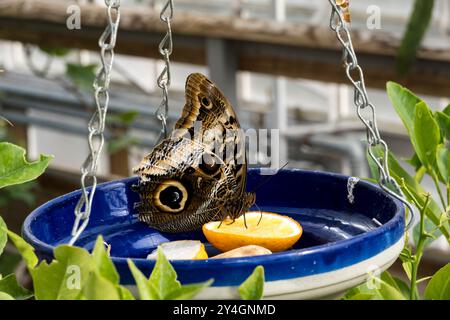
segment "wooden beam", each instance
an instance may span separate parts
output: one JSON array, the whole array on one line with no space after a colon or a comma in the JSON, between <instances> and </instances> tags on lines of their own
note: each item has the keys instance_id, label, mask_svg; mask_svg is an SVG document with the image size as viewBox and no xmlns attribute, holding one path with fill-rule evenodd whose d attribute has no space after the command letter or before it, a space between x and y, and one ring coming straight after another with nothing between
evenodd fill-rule
<instances>
[{"instance_id":1,"label":"wooden beam","mask_svg":"<svg viewBox=\"0 0 450 320\"><path fill-rule=\"evenodd\" d=\"M206 65L206 41L211 38L226 39L233 43L236 52L238 69L247 71L340 83L347 83L340 62L340 49L333 33L326 27L303 24L281 23L265 20L195 14L176 11L172 27L174 34L174 51L171 57L173 61L202 65ZM68 2L43 0L2 0L0 7L0 38L49 46L60 46L73 48L98 49L97 40L106 24L105 8L101 5L81 5L81 30L67 30L66 23ZM391 34L379 31L355 30L352 36L359 59L366 73L366 82L369 87L383 88L387 80L395 80L420 93L442 96L450 96L450 46L439 48L422 47L419 52L419 57L407 77L400 79L395 74L395 56L400 39ZM159 20L159 14L147 7L123 7L117 49L118 53L154 58L159 58L157 45L163 34L164 26Z\"/></svg>"}]
</instances>

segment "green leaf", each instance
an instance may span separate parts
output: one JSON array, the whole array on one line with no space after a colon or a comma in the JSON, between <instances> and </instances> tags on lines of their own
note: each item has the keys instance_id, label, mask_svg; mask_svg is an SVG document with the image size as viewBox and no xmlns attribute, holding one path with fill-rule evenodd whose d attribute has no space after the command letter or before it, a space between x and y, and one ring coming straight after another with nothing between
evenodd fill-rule
<instances>
[{"instance_id":1,"label":"green leaf","mask_svg":"<svg viewBox=\"0 0 450 320\"><path fill-rule=\"evenodd\" d=\"M137 145L139 144L139 140L136 138L132 137L128 135L124 135L117 138L110 140L107 147L108 148L108 152L109 154L113 154L117 152L130 147L130 146Z\"/></svg>"},{"instance_id":2,"label":"green leaf","mask_svg":"<svg viewBox=\"0 0 450 320\"><path fill-rule=\"evenodd\" d=\"M135 299L131 292L126 288L122 286L118 285L117 288L120 298L120 300L135 300Z\"/></svg>"},{"instance_id":3,"label":"green leaf","mask_svg":"<svg viewBox=\"0 0 450 320\"><path fill-rule=\"evenodd\" d=\"M39 160L31 163L26 160L25 156L26 150L13 144L5 142L1 142L0 145L0 189L6 186L23 183L34 179L41 175L44 172L53 156L45 155L41 155Z\"/></svg>"},{"instance_id":4,"label":"green leaf","mask_svg":"<svg viewBox=\"0 0 450 320\"><path fill-rule=\"evenodd\" d=\"M128 259L128 265L133 276L138 290L139 295L141 300L155 300L159 298L158 294L155 291L148 281L148 280L142 273L135 265L131 259Z\"/></svg>"},{"instance_id":5,"label":"green leaf","mask_svg":"<svg viewBox=\"0 0 450 320\"><path fill-rule=\"evenodd\" d=\"M449 106L448 104L446 108L443 109L445 110L441 111L446 115L450 117L450 103Z\"/></svg>"},{"instance_id":6,"label":"green leaf","mask_svg":"<svg viewBox=\"0 0 450 320\"><path fill-rule=\"evenodd\" d=\"M356 293L354 294L353 294L347 298L344 299L346 300L374 300L374 296L373 294L361 293Z\"/></svg>"},{"instance_id":7,"label":"green leaf","mask_svg":"<svg viewBox=\"0 0 450 320\"><path fill-rule=\"evenodd\" d=\"M239 286L238 291L243 300L259 300L263 297L264 281L264 268L261 266L257 266L254 270L252 274Z\"/></svg>"},{"instance_id":8,"label":"green leaf","mask_svg":"<svg viewBox=\"0 0 450 320\"><path fill-rule=\"evenodd\" d=\"M128 126L132 124L139 115L139 111L135 110L131 110L118 114L113 114L109 115L106 119L107 124L112 125L116 124L117 125L123 125Z\"/></svg>"},{"instance_id":9,"label":"green leaf","mask_svg":"<svg viewBox=\"0 0 450 320\"><path fill-rule=\"evenodd\" d=\"M36 181L30 181L25 183L9 186L7 188L3 188L0 192L0 207L5 206L9 203L16 202L22 202L29 207L34 206L36 199L36 193L34 189L39 185Z\"/></svg>"},{"instance_id":10,"label":"green leaf","mask_svg":"<svg viewBox=\"0 0 450 320\"><path fill-rule=\"evenodd\" d=\"M117 288L114 284L103 277L97 272L92 272L88 274L86 281L83 284L82 292L84 297L89 300L120 300L121 297Z\"/></svg>"},{"instance_id":11,"label":"green leaf","mask_svg":"<svg viewBox=\"0 0 450 320\"><path fill-rule=\"evenodd\" d=\"M157 261L149 279L150 285L154 288L160 299L166 299L169 294L173 291L178 289L182 286L178 280L177 282L177 275L174 269L165 256L162 249L158 246L158 256Z\"/></svg>"},{"instance_id":12,"label":"green leaf","mask_svg":"<svg viewBox=\"0 0 450 320\"><path fill-rule=\"evenodd\" d=\"M412 166L413 166L416 172L422 167L422 164L420 160L417 155L417 153L413 153L415 154L409 159L405 161Z\"/></svg>"},{"instance_id":13,"label":"green leaf","mask_svg":"<svg viewBox=\"0 0 450 320\"><path fill-rule=\"evenodd\" d=\"M31 298L33 296L32 293L18 284L15 274L11 274L1 279L0 280L0 292L6 293L12 297L17 300L22 300Z\"/></svg>"},{"instance_id":14,"label":"green leaf","mask_svg":"<svg viewBox=\"0 0 450 320\"><path fill-rule=\"evenodd\" d=\"M440 142L440 130L438 124L434 118L432 112L423 100L416 105L414 115L414 129L413 133L415 142L415 150L422 164L431 172L433 169L436 157L436 150L437 146Z\"/></svg>"},{"instance_id":15,"label":"green leaf","mask_svg":"<svg viewBox=\"0 0 450 320\"><path fill-rule=\"evenodd\" d=\"M450 152L449 148L447 148L442 144L441 144L437 146L436 151L436 163L439 170L439 174L441 178L441 182L442 181L448 185L450 184Z\"/></svg>"},{"instance_id":16,"label":"green leaf","mask_svg":"<svg viewBox=\"0 0 450 320\"><path fill-rule=\"evenodd\" d=\"M425 232L429 234L433 232L433 237L427 237L424 242L424 247L426 247L430 245L438 238L442 235L441 231L439 230L434 231L435 229L435 225L433 222L432 223L428 217L425 217L425 221L424 225L425 229ZM417 245L420 237L420 223L418 223L414 226L413 231L413 239L415 244ZM438 224L441 224L441 219L440 221ZM441 216L442 218L442 213Z\"/></svg>"},{"instance_id":17,"label":"green leaf","mask_svg":"<svg viewBox=\"0 0 450 320\"><path fill-rule=\"evenodd\" d=\"M149 279L148 280L136 266L131 259L128 259L128 264L131 272L135 280L139 295L141 300L147 300L190 299L199 293L204 288L208 286L212 283L212 280L197 284L192 284L183 286L176 280L177 276L175 271L164 255L162 250L158 247L158 256L156 264Z\"/></svg>"},{"instance_id":18,"label":"green leaf","mask_svg":"<svg viewBox=\"0 0 450 320\"><path fill-rule=\"evenodd\" d=\"M7 239L7 229L6 224L1 216L0 217L0 256L2 255L5 245L6 247Z\"/></svg>"},{"instance_id":19,"label":"green leaf","mask_svg":"<svg viewBox=\"0 0 450 320\"><path fill-rule=\"evenodd\" d=\"M394 288L395 289L403 295L404 299L409 299L410 291L409 286L404 282L398 278L392 276L389 272L386 271L382 273L380 278L387 284Z\"/></svg>"},{"instance_id":20,"label":"green leaf","mask_svg":"<svg viewBox=\"0 0 450 320\"><path fill-rule=\"evenodd\" d=\"M410 192L422 207L425 203L426 198L425 196L427 193L417 181L412 178L406 170L402 168L395 156L389 153L388 158L388 162L391 176L402 186L402 180ZM426 215L436 227L440 224L441 210L438 204L431 198L430 198L428 206L425 211ZM450 229L447 224L440 227L440 230L450 244ZM374 152L377 157L383 157L383 151L379 148L373 148ZM403 190L408 200L412 202L412 200L408 193Z\"/></svg>"},{"instance_id":21,"label":"green leaf","mask_svg":"<svg viewBox=\"0 0 450 320\"><path fill-rule=\"evenodd\" d=\"M434 4L434 0L416 0L413 11L410 17L407 28L404 35L397 54L396 68L399 75L403 75L406 74L411 65L415 61L416 54L430 24L432 16Z\"/></svg>"},{"instance_id":22,"label":"green leaf","mask_svg":"<svg viewBox=\"0 0 450 320\"><path fill-rule=\"evenodd\" d=\"M209 286L213 283L213 279L208 280L202 283L186 285L181 286L180 288L175 290L167 296L168 301L169 300L189 300L193 298L201 291L205 288Z\"/></svg>"},{"instance_id":23,"label":"green leaf","mask_svg":"<svg viewBox=\"0 0 450 320\"><path fill-rule=\"evenodd\" d=\"M8 230L7 232L9 238L13 243L19 252L26 263L28 268L31 269L35 267L38 263L39 260L34 251L34 248L18 235L13 232Z\"/></svg>"},{"instance_id":24,"label":"green leaf","mask_svg":"<svg viewBox=\"0 0 450 320\"><path fill-rule=\"evenodd\" d=\"M443 137L447 140L450 141L450 115L446 114L447 113L437 111L435 114L435 118L437 122L439 125L442 137Z\"/></svg>"},{"instance_id":25,"label":"green leaf","mask_svg":"<svg viewBox=\"0 0 450 320\"><path fill-rule=\"evenodd\" d=\"M119 275L114 265L105 249L104 242L101 234L97 239L95 245L92 255L98 271L100 275L108 280L113 284L119 284Z\"/></svg>"},{"instance_id":26,"label":"green leaf","mask_svg":"<svg viewBox=\"0 0 450 320\"><path fill-rule=\"evenodd\" d=\"M51 47L43 46L39 46L39 49L49 55L57 57L63 57L70 53L70 49L58 47Z\"/></svg>"},{"instance_id":27,"label":"green leaf","mask_svg":"<svg viewBox=\"0 0 450 320\"><path fill-rule=\"evenodd\" d=\"M380 278L373 276L365 283L355 288L353 288L347 292L344 298L346 300L405 300L403 293L398 289L398 285L397 281L387 274L383 273ZM370 282L371 286L369 288L368 283Z\"/></svg>"},{"instance_id":28,"label":"green leaf","mask_svg":"<svg viewBox=\"0 0 450 320\"><path fill-rule=\"evenodd\" d=\"M0 256L0 275L3 274L9 274L14 272L15 271L22 260L20 254L16 253L12 253L8 252Z\"/></svg>"},{"instance_id":29,"label":"green leaf","mask_svg":"<svg viewBox=\"0 0 450 320\"><path fill-rule=\"evenodd\" d=\"M406 300L406 299L402 293L395 287L389 284L380 278L379 280L377 280L379 283L379 289L377 289L382 300Z\"/></svg>"},{"instance_id":30,"label":"green leaf","mask_svg":"<svg viewBox=\"0 0 450 320\"><path fill-rule=\"evenodd\" d=\"M76 85L80 88L86 90L90 90L96 75L96 64L84 65L68 63L66 65L66 74L73 82Z\"/></svg>"},{"instance_id":31,"label":"green leaf","mask_svg":"<svg viewBox=\"0 0 450 320\"><path fill-rule=\"evenodd\" d=\"M54 249L55 260L48 264L44 261L38 266L31 270L33 281L36 299L43 300L70 300L79 299L82 292L83 283L95 270L95 266L92 258L87 251L81 248L64 245L60 245Z\"/></svg>"},{"instance_id":32,"label":"green leaf","mask_svg":"<svg viewBox=\"0 0 450 320\"><path fill-rule=\"evenodd\" d=\"M429 282L425 290L425 298L429 300L450 300L450 263L449 263L435 273Z\"/></svg>"},{"instance_id":33,"label":"green leaf","mask_svg":"<svg viewBox=\"0 0 450 320\"><path fill-rule=\"evenodd\" d=\"M5 300L14 300L14 298L6 293L2 292L0 292L0 301Z\"/></svg>"},{"instance_id":34,"label":"green leaf","mask_svg":"<svg viewBox=\"0 0 450 320\"><path fill-rule=\"evenodd\" d=\"M413 138L414 124L414 112L416 105L422 100L409 90L394 82L387 82L387 93L392 104L407 130L409 136Z\"/></svg>"}]
</instances>

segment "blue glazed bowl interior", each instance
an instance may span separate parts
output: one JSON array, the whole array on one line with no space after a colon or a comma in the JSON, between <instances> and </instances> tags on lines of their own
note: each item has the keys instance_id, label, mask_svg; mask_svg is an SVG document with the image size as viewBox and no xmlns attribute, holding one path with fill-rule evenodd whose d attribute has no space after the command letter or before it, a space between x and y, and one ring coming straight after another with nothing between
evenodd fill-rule
<instances>
[{"instance_id":1,"label":"blue glazed bowl interior","mask_svg":"<svg viewBox=\"0 0 450 320\"><path fill-rule=\"evenodd\" d=\"M347 197L347 176L313 171L295 170L282 170L257 189L257 205L261 210L275 212L288 215L301 223L303 230L303 234L299 241L288 251L267 256L241 258L225 264L218 260L173 261L178 272L180 281L188 283L212 278L216 279L215 285L237 284L248 276L256 265L262 264L266 269L266 280L273 280L333 270L368 258L396 243L403 236L404 226L404 211L400 203L384 193L381 189L374 185L363 181L358 182L353 192L355 199L351 204ZM76 244L91 250L99 233L111 247L111 255L125 282L131 281L125 258L133 258L139 267L147 274L151 272L153 262L143 259L161 243L173 240L196 239L207 242L201 231L172 234L159 232L138 221L134 205L139 199L139 195L131 190L131 185L136 184L137 178L134 177L99 185L96 192L89 225ZM23 229L24 238L31 243L42 258L51 258L53 247L69 241L74 218L74 207L80 196L80 191L76 191L53 200L38 208L27 217ZM254 187L267 180L268 175L261 175L260 169L249 169L247 190L252 191ZM206 242L206 247L210 256L219 252ZM289 268L292 274L287 275L282 268Z\"/></svg>"},{"instance_id":2,"label":"blue glazed bowl interior","mask_svg":"<svg viewBox=\"0 0 450 320\"><path fill-rule=\"evenodd\" d=\"M288 215L301 223L304 230L302 237L292 249L300 249L313 247L351 238L375 229L392 219L397 210L397 204L377 188L365 182L359 182L354 191L355 200L352 205L347 198L347 177L330 174L318 175L313 172L301 171L299 179L288 179L289 170L282 170L257 191L257 205L262 210ZM159 232L138 221L133 205L140 198L129 187L136 182L135 177L102 185L97 189L89 226L76 244L88 249L92 248L98 234L102 234L111 247L111 256L122 257L143 258L161 243L173 240L196 239L207 242L201 231L172 234ZM47 244L54 245L68 242L73 220L73 208L79 196L79 191L57 199L43 207L40 211L39 220L31 221L29 226L34 237ZM249 171L248 190L268 177L254 169ZM208 254L217 254L216 250L207 244Z\"/></svg>"}]
</instances>

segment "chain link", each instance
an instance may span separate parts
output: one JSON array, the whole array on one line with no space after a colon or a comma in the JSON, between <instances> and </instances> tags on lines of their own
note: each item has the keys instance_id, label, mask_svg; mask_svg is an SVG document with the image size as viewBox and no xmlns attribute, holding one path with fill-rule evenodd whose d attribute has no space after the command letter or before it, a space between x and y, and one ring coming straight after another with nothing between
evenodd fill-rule
<instances>
[{"instance_id":1,"label":"chain link","mask_svg":"<svg viewBox=\"0 0 450 320\"><path fill-rule=\"evenodd\" d=\"M82 165L81 170L81 180L82 194L77 203L74 211L75 219L69 244L73 245L87 226L91 212L93 200L97 185L97 178L96 176L101 152L103 148L105 140L104 136L105 122L109 101L109 88L114 55L114 51L120 19L120 0L105 0L107 11L108 25L99 39L100 54L101 58L101 68L97 73L93 83L94 93L94 97L96 109L88 124L88 143L90 153ZM92 188L88 191L89 186Z\"/></svg>"},{"instance_id":2,"label":"chain link","mask_svg":"<svg viewBox=\"0 0 450 320\"><path fill-rule=\"evenodd\" d=\"M172 0L168 0L162 8L160 15L160 20L166 24L166 33L165 35L159 44L159 51L164 61L164 67L157 79L157 85L162 91L162 100L156 112L156 117L161 121L162 127L161 132L157 140L157 144L162 138L167 138L167 123L169 104L168 90L170 86L171 81L170 58L173 48L171 24L173 16L174 8Z\"/></svg>"},{"instance_id":3,"label":"chain link","mask_svg":"<svg viewBox=\"0 0 450 320\"><path fill-rule=\"evenodd\" d=\"M330 27L336 34L338 40L341 44L343 48L343 61L346 75L348 79L354 87L354 103L357 109L357 115L366 127L367 133L368 153L371 158L376 164L380 174L378 184L387 193L404 203L409 210L411 217L405 226L408 230L413 220L413 209L410 203L408 202L396 180L391 177L389 172L388 157L389 148L385 141L381 137L377 126L375 106L369 100L364 79L364 73L358 62L353 46L350 32L346 21L350 19L345 15L348 10L348 2L346 7L342 7L340 4L345 2L333 0L329 0L332 7L332 11L330 21ZM376 147L382 148L383 153L383 157L378 157L375 152ZM389 187L390 185L394 191Z\"/></svg>"}]
</instances>

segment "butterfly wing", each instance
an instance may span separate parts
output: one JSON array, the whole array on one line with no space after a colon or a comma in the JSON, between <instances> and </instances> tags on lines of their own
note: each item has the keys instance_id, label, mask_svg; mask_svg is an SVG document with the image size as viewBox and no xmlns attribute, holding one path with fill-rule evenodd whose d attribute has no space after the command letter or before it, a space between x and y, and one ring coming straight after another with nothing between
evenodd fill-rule
<instances>
[{"instance_id":1,"label":"butterfly wing","mask_svg":"<svg viewBox=\"0 0 450 320\"><path fill-rule=\"evenodd\" d=\"M186 83L186 102L181 117L175 125L175 129L169 138L162 141L141 163L134 171L141 177L138 189L141 196L141 202L138 206L141 220L162 231L176 232L193 230L214 219L222 219L227 216L238 217L253 204L254 195L245 193L246 173L246 166L244 139L235 113L229 102L215 85L203 75L197 73L189 76Z\"/></svg>"}]
</instances>

